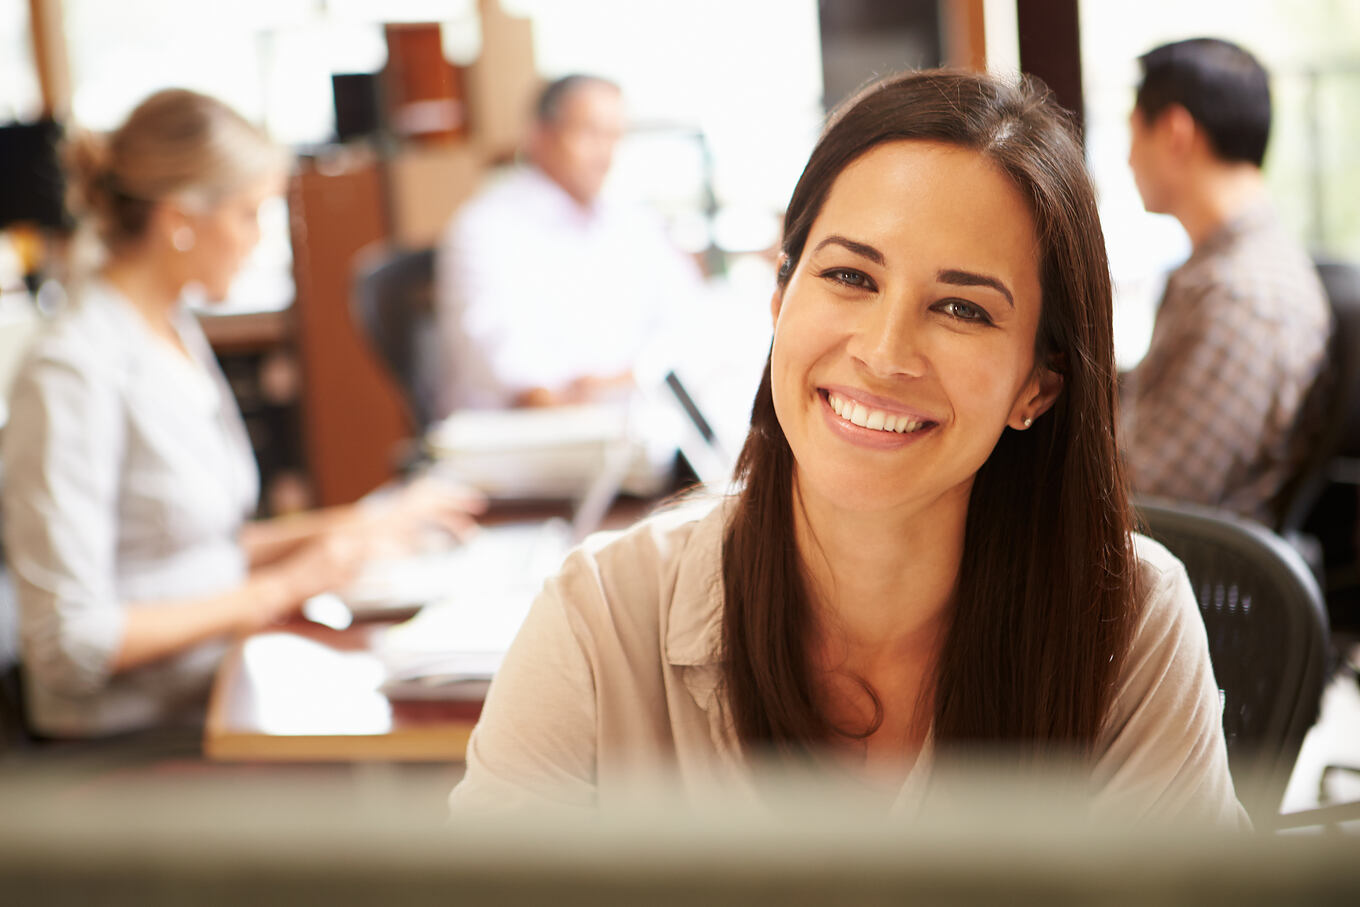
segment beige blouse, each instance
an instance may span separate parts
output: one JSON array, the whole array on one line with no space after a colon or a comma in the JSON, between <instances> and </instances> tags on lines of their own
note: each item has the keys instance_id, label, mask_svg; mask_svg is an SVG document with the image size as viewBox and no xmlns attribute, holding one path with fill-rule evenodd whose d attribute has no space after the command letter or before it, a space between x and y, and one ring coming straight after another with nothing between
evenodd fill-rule
<instances>
[{"instance_id":1,"label":"beige blouse","mask_svg":"<svg viewBox=\"0 0 1360 907\"><path fill-rule=\"evenodd\" d=\"M686 793L711 798L715 786L751 792L750 774L720 689L722 616L721 549L728 507L707 500L659 514L620 534L594 537L572 555L539 595L492 685L481 718L468 744L466 776L449 797L454 810L623 806L636 791L635 780L662 766ZM1235 796L1222 729L1220 696L1212 674L1203 623L1183 566L1158 544L1138 535L1135 542L1145 597L1141 618L1109 718L1097 746L1094 807L1122 816L1180 819L1246 827L1247 819ZM935 762L929 739L898 793L893 810L908 813L921 803Z\"/></svg>"}]
</instances>

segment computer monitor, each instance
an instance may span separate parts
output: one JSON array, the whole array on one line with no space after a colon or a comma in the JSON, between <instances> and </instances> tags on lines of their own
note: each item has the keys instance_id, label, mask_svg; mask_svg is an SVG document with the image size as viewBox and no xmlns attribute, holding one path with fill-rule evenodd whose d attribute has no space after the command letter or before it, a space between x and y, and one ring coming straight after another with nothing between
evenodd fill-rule
<instances>
[{"instance_id":1,"label":"computer monitor","mask_svg":"<svg viewBox=\"0 0 1360 907\"><path fill-rule=\"evenodd\" d=\"M332 73L332 82L337 140L343 142L378 134L383 130L383 105L381 77L376 73Z\"/></svg>"},{"instance_id":2,"label":"computer monitor","mask_svg":"<svg viewBox=\"0 0 1360 907\"><path fill-rule=\"evenodd\" d=\"M0 195L0 230L15 224L27 224L55 230L68 230L73 225L64 205L65 182L57 149L62 137L62 129L54 120L45 119L34 123L16 123L0 126L0 171L4 180L4 188Z\"/></svg>"}]
</instances>

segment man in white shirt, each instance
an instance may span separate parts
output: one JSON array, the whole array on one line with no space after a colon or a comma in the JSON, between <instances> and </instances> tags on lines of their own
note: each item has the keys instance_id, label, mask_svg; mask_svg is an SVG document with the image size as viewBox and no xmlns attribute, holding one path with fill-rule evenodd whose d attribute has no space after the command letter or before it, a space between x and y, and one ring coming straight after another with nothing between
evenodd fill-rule
<instances>
[{"instance_id":1,"label":"man in white shirt","mask_svg":"<svg viewBox=\"0 0 1360 907\"><path fill-rule=\"evenodd\" d=\"M637 356L698 285L697 268L669 243L657 219L642 210L599 197L625 123L619 86L598 77L573 74L550 84L541 95L527 147L528 163L486 187L460 210L444 235L437 261L437 304L444 364L444 410L552 405L606 399L629 388Z\"/></svg>"}]
</instances>

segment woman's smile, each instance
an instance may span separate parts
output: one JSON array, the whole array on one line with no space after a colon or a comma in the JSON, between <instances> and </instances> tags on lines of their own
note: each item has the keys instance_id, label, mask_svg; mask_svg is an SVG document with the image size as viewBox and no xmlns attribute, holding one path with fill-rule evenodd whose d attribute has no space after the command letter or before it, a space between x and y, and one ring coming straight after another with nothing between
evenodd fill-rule
<instances>
[{"instance_id":1,"label":"woman's smile","mask_svg":"<svg viewBox=\"0 0 1360 907\"><path fill-rule=\"evenodd\" d=\"M856 445L889 449L896 449L913 443L938 427L939 423L924 415L899 405L885 405L868 394L857 394L840 389L833 390L825 388L818 390L828 425L840 437Z\"/></svg>"}]
</instances>

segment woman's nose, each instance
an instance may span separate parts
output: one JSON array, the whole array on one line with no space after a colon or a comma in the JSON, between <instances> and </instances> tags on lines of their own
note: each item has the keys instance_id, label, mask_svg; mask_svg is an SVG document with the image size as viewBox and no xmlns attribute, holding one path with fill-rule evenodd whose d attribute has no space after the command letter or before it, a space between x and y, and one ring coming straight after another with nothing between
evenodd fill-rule
<instances>
[{"instance_id":1,"label":"woman's nose","mask_svg":"<svg viewBox=\"0 0 1360 907\"><path fill-rule=\"evenodd\" d=\"M881 300L866 308L851 341L850 352L874 375L885 378L900 377L919 377L928 371L928 361L922 341L924 324L911 300Z\"/></svg>"}]
</instances>

